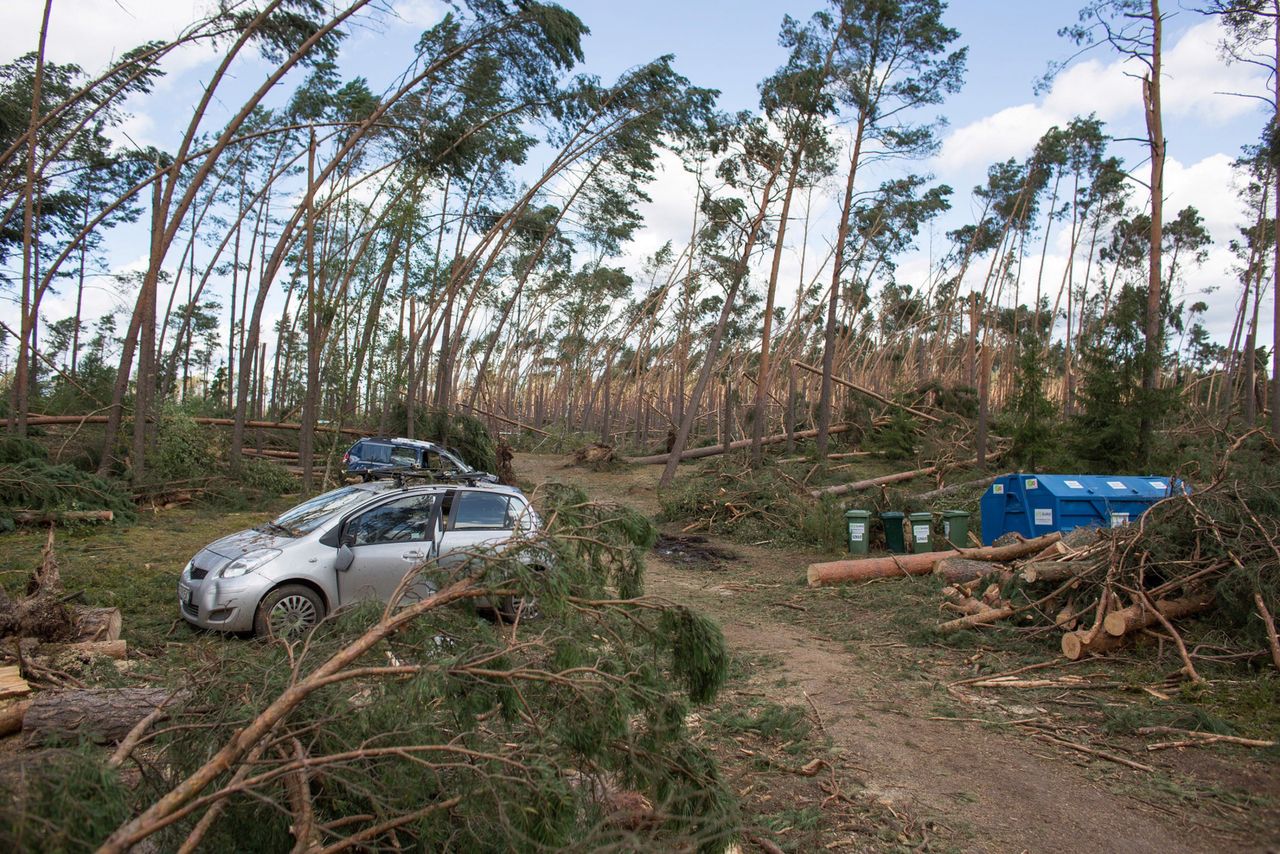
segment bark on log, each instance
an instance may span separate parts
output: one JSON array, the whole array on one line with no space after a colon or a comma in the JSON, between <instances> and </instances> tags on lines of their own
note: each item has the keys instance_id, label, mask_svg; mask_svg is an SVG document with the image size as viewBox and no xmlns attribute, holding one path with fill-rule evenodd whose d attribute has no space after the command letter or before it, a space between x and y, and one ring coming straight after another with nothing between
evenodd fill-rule
<instances>
[{"instance_id":1,"label":"bark on log","mask_svg":"<svg viewBox=\"0 0 1280 854\"><path fill-rule=\"evenodd\" d=\"M107 607L78 607L72 609L78 634L75 641L80 643L94 641L114 641L120 638L122 627L122 616L119 608Z\"/></svg>"},{"instance_id":2,"label":"bark on log","mask_svg":"<svg viewBox=\"0 0 1280 854\"><path fill-rule=\"evenodd\" d=\"M169 700L171 691L161 688L119 688L52 691L44 691L35 696L23 718L22 729L39 738L56 737L62 739L69 737L87 737L98 743L116 742L125 737L138 722Z\"/></svg>"},{"instance_id":3,"label":"bark on log","mask_svg":"<svg viewBox=\"0 0 1280 854\"><path fill-rule=\"evenodd\" d=\"M718 455L725 452L725 445L716 445L702 448L687 449L680 456L680 461ZM640 457L628 458L626 462L638 464L665 464L670 454L659 454ZM761 438L761 444L779 444L787 441L787 434L783 433ZM752 443L751 438L730 442L727 450L737 450L750 447ZM833 434L846 432L852 428L850 424L838 424L831 427L827 433ZM817 435L817 430L796 431L794 438L799 439L812 438Z\"/></svg>"},{"instance_id":4,"label":"bark on log","mask_svg":"<svg viewBox=\"0 0 1280 854\"><path fill-rule=\"evenodd\" d=\"M934 574L943 576L949 583L961 583L984 577L990 574L1007 570L1004 564L958 557L948 557L938 562L933 570Z\"/></svg>"},{"instance_id":5,"label":"bark on log","mask_svg":"<svg viewBox=\"0 0 1280 854\"><path fill-rule=\"evenodd\" d=\"M880 578L929 574L940 561L950 558L961 558L994 562L1006 562L1039 550L1061 537L1058 531L1040 537L1001 546L871 558L812 563L808 566L807 574L809 587L814 587L850 581L859 581Z\"/></svg>"},{"instance_id":6,"label":"bark on log","mask_svg":"<svg viewBox=\"0 0 1280 854\"><path fill-rule=\"evenodd\" d=\"M1088 654L1104 654L1125 645L1127 641L1126 637L1109 635L1099 627L1097 631L1091 630L1080 630L1066 633L1062 636L1061 649L1065 657L1073 661L1078 660Z\"/></svg>"},{"instance_id":7,"label":"bark on log","mask_svg":"<svg viewBox=\"0 0 1280 854\"><path fill-rule=\"evenodd\" d=\"M987 624L1008 618L1014 614L1014 608L1010 606L999 608L993 608L984 605L986 610L943 623L937 627L938 631L947 632Z\"/></svg>"},{"instance_id":8,"label":"bark on log","mask_svg":"<svg viewBox=\"0 0 1280 854\"><path fill-rule=\"evenodd\" d=\"M1158 618L1153 611L1141 605L1135 605L1113 611L1107 614L1103 622L1103 628L1106 634L1117 637L1122 636L1132 631L1147 627L1158 622ZM1202 594L1175 599L1158 600L1154 605L1166 619L1172 620L1208 610L1212 606L1214 599L1213 594Z\"/></svg>"},{"instance_id":9,"label":"bark on log","mask_svg":"<svg viewBox=\"0 0 1280 854\"><path fill-rule=\"evenodd\" d=\"M1028 583L1047 582L1051 583L1064 581L1075 576L1082 575L1097 567L1096 563L1092 561L1054 561L1034 560L1022 565L1020 574L1024 582Z\"/></svg>"},{"instance_id":10,"label":"bark on log","mask_svg":"<svg viewBox=\"0 0 1280 854\"><path fill-rule=\"evenodd\" d=\"M61 524L80 522L94 522L98 521L109 522L114 521L114 513L110 510L65 511L14 510L11 515L15 522L28 525Z\"/></svg>"}]
</instances>

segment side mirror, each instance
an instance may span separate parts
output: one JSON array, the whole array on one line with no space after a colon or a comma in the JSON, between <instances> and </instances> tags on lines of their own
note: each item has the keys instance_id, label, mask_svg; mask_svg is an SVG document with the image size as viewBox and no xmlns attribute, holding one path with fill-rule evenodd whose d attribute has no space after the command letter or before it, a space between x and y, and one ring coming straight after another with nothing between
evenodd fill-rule
<instances>
[{"instance_id":1,"label":"side mirror","mask_svg":"<svg viewBox=\"0 0 1280 854\"><path fill-rule=\"evenodd\" d=\"M344 543L339 547L335 557L334 566L338 572L347 572L353 564L355 555L350 545Z\"/></svg>"}]
</instances>

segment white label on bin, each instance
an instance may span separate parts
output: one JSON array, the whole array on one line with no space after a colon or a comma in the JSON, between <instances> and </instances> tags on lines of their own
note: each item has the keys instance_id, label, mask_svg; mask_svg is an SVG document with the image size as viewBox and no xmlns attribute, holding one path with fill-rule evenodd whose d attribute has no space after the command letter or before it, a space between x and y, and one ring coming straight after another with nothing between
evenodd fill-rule
<instances>
[{"instance_id":1,"label":"white label on bin","mask_svg":"<svg viewBox=\"0 0 1280 854\"><path fill-rule=\"evenodd\" d=\"M1111 515L1111 527L1121 527L1129 525L1129 513L1119 513L1113 512Z\"/></svg>"},{"instance_id":2,"label":"white label on bin","mask_svg":"<svg viewBox=\"0 0 1280 854\"><path fill-rule=\"evenodd\" d=\"M851 541L860 542L865 538L865 523L859 522L851 522L849 525L849 537Z\"/></svg>"},{"instance_id":3,"label":"white label on bin","mask_svg":"<svg viewBox=\"0 0 1280 854\"><path fill-rule=\"evenodd\" d=\"M1004 494L1004 484L994 484L992 488L994 494Z\"/></svg>"},{"instance_id":4,"label":"white label on bin","mask_svg":"<svg viewBox=\"0 0 1280 854\"><path fill-rule=\"evenodd\" d=\"M916 543L928 543L931 532L931 526L926 524L913 525L913 532Z\"/></svg>"},{"instance_id":5,"label":"white label on bin","mask_svg":"<svg viewBox=\"0 0 1280 854\"><path fill-rule=\"evenodd\" d=\"M1053 525L1053 512L1051 508L1036 508L1034 515L1034 521L1037 526L1044 525Z\"/></svg>"},{"instance_id":6,"label":"white label on bin","mask_svg":"<svg viewBox=\"0 0 1280 854\"><path fill-rule=\"evenodd\" d=\"M1066 480L1064 482L1066 486L1072 489L1084 489L1083 485L1078 481L1074 480Z\"/></svg>"},{"instance_id":7,"label":"white label on bin","mask_svg":"<svg viewBox=\"0 0 1280 854\"><path fill-rule=\"evenodd\" d=\"M1108 486L1114 489L1123 490L1127 488L1123 482L1117 481L1108 481Z\"/></svg>"},{"instance_id":8,"label":"white label on bin","mask_svg":"<svg viewBox=\"0 0 1280 854\"><path fill-rule=\"evenodd\" d=\"M1026 489L1036 489L1038 485L1037 479L1033 478L1026 479L1025 485Z\"/></svg>"},{"instance_id":9,"label":"white label on bin","mask_svg":"<svg viewBox=\"0 0 1280 854\"><path fill-rule=\"evenodd\" d=\"M1151 480L1153 481L1148 481L1149 485L1156 489L1163 490L1167 490L1168 488L1167 484L1161 481Z\"/></svg>"},{"instance_id":10,"label":"white label on bin","mask_svg":"<svg viewBox=\"0 0 1280 854\"><path fill-rule=\"evenodd\" d=\"M944 538L950 541L951 537L951 524L950 520L944 520Z\"/></svg>"}]
</instances>

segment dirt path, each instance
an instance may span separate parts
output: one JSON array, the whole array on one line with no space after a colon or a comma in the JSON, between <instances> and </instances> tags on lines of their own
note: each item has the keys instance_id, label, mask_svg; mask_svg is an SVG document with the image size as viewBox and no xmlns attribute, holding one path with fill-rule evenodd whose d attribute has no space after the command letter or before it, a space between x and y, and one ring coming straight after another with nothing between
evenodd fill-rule
<instances>
[{"instance_id":1,"label":"dirt path","mask_svg":"<svg viewBox=\"0 0 1280 854\"><path fill-rule=\"evenodd\" d=\"M717 617L734 652L780 659L779 667L751 685L779 703L811 703L834 745L868 792L890 807L903 807L952 829L965 850L1000 852L1058 852L1081 851L1180 852L1249 848L1207 836L1202 828L1191 834L1169 811L1117 793L1098 781L1098 767L1033 738L980 724L941 720L933 706L945 690L925 672L912 673L912 647L893 642L864 644L856 651L769 612L772 608L742 603L734 580L744 576L765 587L791 586L812 556L709 540L740 554L740 564L715 573L701 572L657 556L650 558L646 587L652 593L667 594ZM564 458L523 455L516 460L520 475L535 483L552 478L578 484L597 498L623 502L650 514L658 509L653 489L657 472L643 469L607 474L564 468Z\"/></svg>"}]
</instances>

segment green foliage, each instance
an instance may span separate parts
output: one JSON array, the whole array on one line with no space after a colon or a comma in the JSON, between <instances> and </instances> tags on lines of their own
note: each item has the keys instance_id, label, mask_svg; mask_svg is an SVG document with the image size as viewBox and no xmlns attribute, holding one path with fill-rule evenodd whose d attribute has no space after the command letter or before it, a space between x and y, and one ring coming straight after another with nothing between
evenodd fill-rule
<instances>
[{"instance_id":1,"label":"green foliage","mask_svg":"<svg viewBox=\"0 0 1280 854\"><path fill-rule=\"evenodd\" d=\"M44 447L36 442L24 437L5 435L0 438L0 464L8 464L19 463L29 460L48 461L48 452Z\"/></svg>"},{"instance_id":2,"label":"green foliage","mask_svg":"<svg viewBox=\"0 0 1280 854\"><path fill-rule=\"evenodd\" d=\"M663 611L659 631L670 638L674 673L691 700L696 703L710 702L726 679L728 672L728 656L720 629L706 617L683 606Z\"/></svg>"},{"instance_id":3,"label":"green foliage","mask_svg":"<svg viewBox=\"0 0 1280 854\"><path fill-rule=\"evenodd\" d=\"M0 848L11 851L39 851L60 854L92 850L111 831L132 814L129 787L117 773L106 768L101 760L100 750L89 745L46 750L40 754L38 773L18 774L16 769L6 770L0 790L6 801L19 796L38 808L19 810L0 808ZM25 788L18 790L15 781Z\"/></svg>"},{"instance_id":4,"label":"green foliage","mask_svg":"<svg viewBox=\"0 0 1280 854\"><path fill-rule=\"evenodd\" d=\"M1004 427L1012 441L1008 456L1022 471L1037 472L1052 459L1058 443L1055 407L1043 392L1047 369L1040 341L1034 337L1024 341L1019 355L1014 396L1002 421L1009 426Z\"/></svg>"},{"instance_id":5,"label":"green foliage","mask_svg":"<svg viewBox=\"0 0 1280 854\"><path fill-rule=\"evenodd\" d=\"M1172 408L1174 389L1143 389L1142 378L1147 358L1161 358L1147 351L1144 333L1146 306L1145 290L1126 285L1121 290L1104 327L1093 345L1083 352L1083 370L1079 397L1080 413L1073 419L1071 444L1073 452L1095 472L1142 473L1156 463L1155 454L1143 445L1140 428L1144 417L1157 422Z\"/></svg>"},{"instance_id":6,"label":"green foliage","mask_svg":"<svg viewBox=\"0 0 1280 854\"><path fill-rule=\"evenodd\" d=\"M154 427L154 439L147 447L146 472L150 479L163 483L207 478L221 468L226 455L218 432L197 424L193 418L174 407L168 407L161 414Z\"/></svg>"},{"instance_id":7,"label":"green foliage","mask_svg":"<svg viewBox=\"0 0 1280 854\"><path fill-rule=\"evenodd\" d=\"M37 458L30 458L19 463L0 464L0 518L8 519L8 513L18 509L45 511L88 510L112 510L117 523L132 522L136 514L131 494L125 486L118 482L93 475L67 464L54 465Z\"/></svg>"},{"instance_id":8,"label":"green foliage","mask_svg":"<svg viewBox=\"0 0 1280 854\"><path fill-rule=\"evenodd\" d=\"M875 428L870 435L866 444L867 449L877 453L889 460L907 460L915 457L919 441L919 425L917 419L902 409L894 407L891 411L887 422Z\"/></svg>"}]
</instances>

